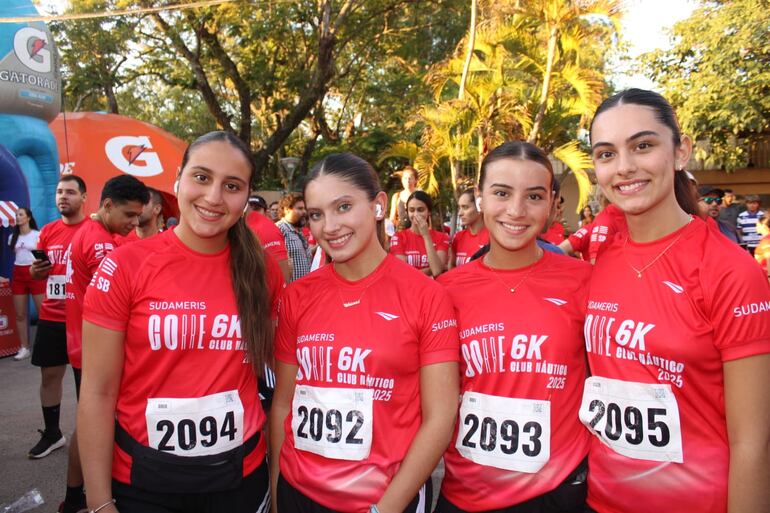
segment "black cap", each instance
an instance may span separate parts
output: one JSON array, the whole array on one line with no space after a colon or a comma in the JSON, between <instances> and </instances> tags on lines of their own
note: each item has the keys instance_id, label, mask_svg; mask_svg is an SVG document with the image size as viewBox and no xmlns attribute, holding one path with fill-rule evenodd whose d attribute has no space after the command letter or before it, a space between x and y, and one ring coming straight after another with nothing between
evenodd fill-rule
<instances>
[{"instance_id":1,"label":"black cap","mask_svg":"<svg viewBox=\"0 0 770 513\"><path fill-rule=\"evenodd\" d=\"M267 210L268 206L265 199L259 195L253 195L249 197L248 202L251 206L255 206L262 209Z\"/></svg>"},{"instance_id":2,"label":"black cap","mask_svg":"<svg viewBox=\"0 0 770 513\"><path fill-rule=\"evenodd\" d=\"M699 196L703 197L712 194L710 195L716 194L720 198L724 197L725 193L722 189L709 185L703 185L698 188L698 192Z\"/></svg>"}]
</instances>

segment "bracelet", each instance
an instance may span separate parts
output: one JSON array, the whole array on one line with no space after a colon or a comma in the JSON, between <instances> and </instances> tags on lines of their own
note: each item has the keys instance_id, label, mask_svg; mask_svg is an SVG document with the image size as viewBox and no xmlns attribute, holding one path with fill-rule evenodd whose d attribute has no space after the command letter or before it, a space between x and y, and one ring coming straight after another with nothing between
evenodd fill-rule
<instances>
[{"instance_id":1,"label":"bracelet","mask_svg":"<svg viewBox=\"0 0 770 513\"><path fill-rule=\"evenodd\" d=\"M113 498L107 502L89 511L88 513L96 513L109 506L115 504L116 500Z\"/></svg>"}]
</instances>

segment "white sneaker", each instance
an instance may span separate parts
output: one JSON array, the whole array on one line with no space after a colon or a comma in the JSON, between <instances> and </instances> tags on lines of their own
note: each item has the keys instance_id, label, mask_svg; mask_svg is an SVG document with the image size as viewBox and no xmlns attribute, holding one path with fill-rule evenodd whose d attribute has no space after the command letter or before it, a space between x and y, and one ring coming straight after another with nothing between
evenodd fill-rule
<instances>
[{"instance_id":1,"label":"white sneaker","mask_svg":"<svg viewBox=\"0 0 770 513\"><path fill-rule=\"evenodd\" d=\"M13 358L17 361L25 359L30 357L31 353L29 349L24 347L22 347Z\"/></svg>"}]
</instances>

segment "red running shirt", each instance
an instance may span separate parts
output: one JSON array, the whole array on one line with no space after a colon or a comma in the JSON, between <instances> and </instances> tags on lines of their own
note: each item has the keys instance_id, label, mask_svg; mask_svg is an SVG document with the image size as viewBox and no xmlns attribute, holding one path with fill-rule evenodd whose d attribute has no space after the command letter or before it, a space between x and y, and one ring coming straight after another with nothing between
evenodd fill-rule
<instances>
[{"instance_id":1,"label":"red running shirt","mask_svg":"<svg viewBox=\"0 0 770 513\"><path fill-rule=\"evenodd\" d=\"M437 280L448 289L457 315L463 361L461 365L463 404L475 394L527 400L519 402L536 406L549 402L550 416L545 408L537 408L542 416L512 415L513 408L506 403L496 410L491 402L485 409L461 411L454 437L444 457L446 471L441 492L453 504L463 511L502 510L549 492L561 484L587 455L590 437L577 418L586 371L584 338L581 334L591 268L586 262L544 251L543 258L532 266L512 271L492 270L479 259L442 275ZM512 294L508 290L519 283L516 292ZM497 460L486 460L492 454Z\"/></svg>"},{"instance_id":2,"label":"red running shirt","mask_svg":"<svg viewBox=\"0 0 770 513\"><path fill-rule=\"evenodd\" d=\"M484 246L489 243L489 234L486 227L482 227L475 235L471 233L470 229L465 229L457 232L452 240L451 246L455 256L454 266L458 267L469 262L471 257Z\"/></svg>"},{"instance_id":3,"label":"red running shirt","mask_svg":"<svg viewBox=\"0 0 770 513\"><path fill-rule=\"evenodd\" d=\"M417 234L410 229L399 231L395 233L390 241L390 254L405 256L409 265L418 269L424 269L429 267L428 257L423 237ZM449 239L448 234L430 229L430 236L433 242L436 251L442 251L447 252L449 247Z\"/></svg>"},{"instance_id":4,"label":"red running shirt","mask_svg":"<svg viewBox=\"0 0 770 513\"><path fill-rule=\"evenodd\" d=\"M75 234L84 224L85 220L75 224L66 224L60 219L43 226L38 243L38 248L46 251L52 264L52 269L46 281L46 291L39 314L39 319L55 322L66 322L65 301L65 287L69 246Z\"/></svg>"},{"instance_id":5,"label":"red running shirt","mask_svg":"<svg viewBox=\"0 0 770 513\"><path fill-rule=\"evenodd\" d=\"M87 290L84 307L84 319L98 326L124 333L124 363L116 408L116 419L137 442L182 456L204 455L192 452L207 445L247 440L264 426L265 416L258 398L256 379L244 354L238 313L229 270L230 247L216 254L204 254L193 251L183 244L171 230L127 245L105 258ZM196 431L197 446L185 450L182 435L190 437L189 425L184 432L179 424L186 421L184 416L172 418L172 424L154 433L155 443L151 443L148 427L155 427L158 419L147 413L151 404L163 398L182 400L211 397L235 390L242 406L242 419L237 415L195 412L188 417L199 422L186 423L207 431ZM114 446L112 478L130 484L131 456ZM274 305L283 283L282 275L276 263L268 257L268 285ZM256 448L244 459L244 475L251 473L264 459L266 445L263 437ZM161 438L171 430L172 436L164 442Z\"/></svg>"},{"instance_id":6,"label":"red running shirt","mask_svg":"<svg viewBox=\"0 0 770 513\"><path fill-rule=\"evenodd\" d=\"M723 362L770 353L770 285L748 253L712 229L697 217L689 225L652 243L638 244L618 238L598 260L592 275L587 315L584 329L592 377L587 382L580 416L597 437L593 438L589 461L589 505L600 513L630 513L660 511L671 513L722 513L726 512L729 457L724 398ZM668 251L638 277L631 265L641 269L674 243ZM614 395L609 401L603 394L608 391Z\"/></svg>"},{"instance_id":7,"label":"red running shirt","mask_svg":"<svg viewBox=\"0 0 770 513\"><path fill-rule=\"evenodd\" d=\"M69 250L69 259L66 276L66 322L67 348L70 365L74 368L80 369L82 365L82 337L83 301L87 287L103 258L116 247L112 234L99 222L88 218L73 237Z\"/></svg>"},{"instance_id":8,"label":"red running shirt","mask_svg":"<svg viewBox=\"0 0 770 513\"><path fill-rule=\"evenodd\" d=\"M615 204L610 204L596 216L594 222L581 228L567 238L575 252L580 252L584 260L594 263L603 250L619 235L625 235L628 230L624 214Z\"/></svg>"},{"instance_id":9,"label":"red running shirt","mask_svg":"<svg viewBox=\"0 0 770 513\"><path fill-rule=\"evenodd\" d=\"M246 219L246 223L256 236L262 245L264 251L272 255L277 262L287 260L288 256L283 235L279 228L267 217L257 212L251 212Z\"/></svg>"},{"instance_id":10,"label":"red running shirt","mask_svg":"<svg viewBox=\"0 0 770 513\"><path fill-rule=\"evenodd\" d=\"M285 423L286 436L280 455L280 472L290 484L317 503L336 510L366 512L371 504L377 503L397 471L421 424L420 405L420 370L422 366L459 360L456 323L449 298L441 286L389 254L372 274L357 282L346 281L334 272L334 265L327 265L288 286L281 301L275 355L279 361L298 367L297 388L291 410ZM358 408L303 406L301 389L334 396L330 400L351 394L363 401ZM297 446L314 442L331 452L340 448L351 451L350 459L323 456ZM337 437L326 427L340 424L342 428Z\"/></svg>"}]
</instances>

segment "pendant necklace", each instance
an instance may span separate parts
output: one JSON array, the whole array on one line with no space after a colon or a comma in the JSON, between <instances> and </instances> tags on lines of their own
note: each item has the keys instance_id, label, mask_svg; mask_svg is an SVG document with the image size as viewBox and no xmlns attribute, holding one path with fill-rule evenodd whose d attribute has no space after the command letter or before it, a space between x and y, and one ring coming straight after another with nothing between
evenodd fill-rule
<instances>
[{"instance_id":1,"label":"pendant necklace","mask_svg":"<svg viewBox=\"0 0 770 513\"><path fill-rule=\"evenodd\" d=\"M639 269L638 269L632 264L628 258L626 247L629 239L629 235L626 236L623 248L623 252L627 263L637 275L637 278L641 279L643 273L667 253L667 251L673 247L681 238L684 234L684 230L660 253L650 262ZM683 226L687 226L693 219L692 215L688 222Z\"/></svg>"},{"instance_id":2,"label":"pendant necklace","mask_svg":"<svg viewBox=\"0 0 770 513\"><path fill-rule=\"evenodd\" d=\"M514 294L519 287L526 281L533 272L544 255L541 249L540 254L534 263L530 267L529 271L520 279L518 283L512 287L504 281L500 275L499 271L492 267L486 262L487 266L493 273L493 274L504 287L509 290L511 294Z\"/></svg>"}]
</instances>

